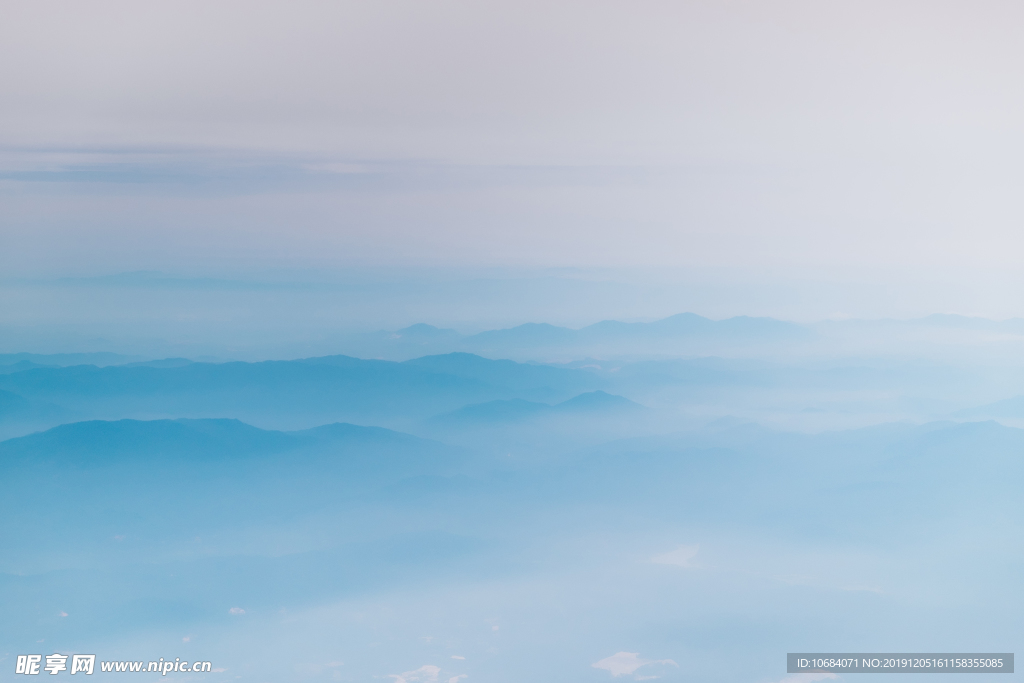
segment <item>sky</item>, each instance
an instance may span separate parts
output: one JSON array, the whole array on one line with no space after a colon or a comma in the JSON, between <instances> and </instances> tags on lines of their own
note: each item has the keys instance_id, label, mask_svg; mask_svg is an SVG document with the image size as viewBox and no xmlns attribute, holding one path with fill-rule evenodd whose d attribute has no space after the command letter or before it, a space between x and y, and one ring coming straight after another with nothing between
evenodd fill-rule
<instances>
[{"instance_id":1,"label":"sky","mask_svg":"<svg viewBox=\"0 0 1024 683\"><path fill-rule=\"evenodd\" d=\"M1011 2L646 2L474 3L447 1L374 3L93 3L6 2L0 44L0 101L0 271L12 278L88 277L149 270L189 276L243 277L281 271L334 274L352 268L660 269L718 281L732 276L770 288L802 278L844 284L858 304L818 305L795 313L815 318L872 307L879 283L912 290L919 304L878 314L944 312L1000 316L1021 315L1016 257L1020 250L1024 49L1016 31L1024 10ZM759 307L741 296L727 306L734 315ZM951 305L949 291L969 292Z\"/></svg>"}]
</instances>

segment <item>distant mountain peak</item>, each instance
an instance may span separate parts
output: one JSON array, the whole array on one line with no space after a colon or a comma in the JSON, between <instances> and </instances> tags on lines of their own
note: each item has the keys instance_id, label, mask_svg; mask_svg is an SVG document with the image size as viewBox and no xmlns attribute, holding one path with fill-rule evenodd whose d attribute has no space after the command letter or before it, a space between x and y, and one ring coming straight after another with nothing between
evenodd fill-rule
<instances>
[{"instance_id":1,"label":"distant mountain peak","mask_svg":"<svg viewBox=\"0 0 1024 683\"><path fill-rule=\"evenodd\" d=\"M560 410L579 411L634 410L644 407L622 396L611 394L601 390L591 392L583 393L556 405L555 408Z\"/></svg>"},{"instance_id":2,"label":"distant mountain peak","mask_svg":"<svg viewBox=\"0 0 1024 683\"><path fill-rule=\"evenodd\" d=\"M440 328L424 323L417 323L398 330L391 334L391 339L403 339L415 341L433 341L447 339L457 339L462 337L455 329Z\"/></svg>"},{"instance_id":3,"label":"distant mountain peak","mask_svg":"<svg viewBox=\"0 0 1024 683\"><path fill-rule=\"evenodd\" d=\"M507 400L497 400L465 406L455 411L438 416L435 420L446 422L478 422L483 423L506 422L512 422L535 417L551 412L552 408L549 404L529 401L522 399L509 399Z\"/></svg>"}]
</instances>

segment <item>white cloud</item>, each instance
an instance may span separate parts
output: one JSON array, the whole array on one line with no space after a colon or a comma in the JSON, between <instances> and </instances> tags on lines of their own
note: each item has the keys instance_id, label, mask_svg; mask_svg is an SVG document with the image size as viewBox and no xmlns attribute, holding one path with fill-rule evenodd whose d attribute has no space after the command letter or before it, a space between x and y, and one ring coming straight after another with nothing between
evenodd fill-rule
<instances>
[{"instance_id":1,"label":"white cloud","mask_svg":"<svg viewBox=\"0 0 1024 683\"><path fill-rule=\"evenodd\" d=\"M815 683L819 681L830 680L835 680L839 677L833 673L798 673L783 678L777 683Z\"/></svg>"},{"instance_id":2,"label":"white cloud","mask_svg":"<svg viewBox=\"0 0 1024 683\"><path fill-rule=\"evenodd\" d=\"M699 545L681 545L675 550L665 553L652 556L650 562L657 564L661 564L672 565L684 568L692 568L695 566L691 561L698 553L699 549Z\"/></svg>"},{"instance_id":3,"label":"white cloud","mask_svg":"<svg viewBox=\"0 0 1024 683\"><path fill-rule=\"evenodd\" d=\"M458 683L459 680L464 678L468 678L468 675L464 674L456 676L455 676L448 679L448 683Z\"/></svg>"},{"instance_id":4,"label":"white cloud","mask_svg":"<svg viewBox=\"0 0 1024 683\"><path fill-rule=\"evenodd\" d=\"M399 674L394 674L387 676L394 679L394 683L412 683L416 682L423 683L437 683L440 668L432 665L424 665L417 669Z\"/></svg>"},{"instance_id":5,"label":"white cloud","mask_svg":"<svg viewBox=\"0 0 1024 683\"><path fill-rule=\"evenodd\" d=\"M670 664L674 666L678 666L672 659L654 660L639 659L639 653L619 652L590 665L594 668L606 670L610 672L613 677L633 673L640 668L652 664ZM640 680L653 677L642 677L637 679Z\"/></svg>"},{"instance_id":6,"label":"white cloud","mask_svg":"<svg viewBox=\"0 0 1024 683\"><path fill-rule=\"evenodd\" d=\"M240 615L245 614L245 610L241 608L237 607L233 607L229 609L229 614L236 615Z\"/></svg>"}]
</instances>

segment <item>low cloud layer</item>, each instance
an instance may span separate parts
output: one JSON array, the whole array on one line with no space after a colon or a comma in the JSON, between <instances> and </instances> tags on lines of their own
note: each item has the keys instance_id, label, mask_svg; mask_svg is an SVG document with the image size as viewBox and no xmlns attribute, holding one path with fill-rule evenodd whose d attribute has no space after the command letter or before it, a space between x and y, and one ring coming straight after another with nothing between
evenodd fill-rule
<instances>
[{"instance_id":1,"label":"low cloud layer","mask_svg":"<svg viewBox=\"0 0 1024 683\"><path fill-rule=\"evenodd\" d=\"M608 671L614 677L633 674L639 669L654 664L664 664L678 666L672 659L652 660L640 659L639 653L619 652L590 665L594 668ZM645 676L637 676L638 681L650 678Z\"/></svg>"}]
</instances>

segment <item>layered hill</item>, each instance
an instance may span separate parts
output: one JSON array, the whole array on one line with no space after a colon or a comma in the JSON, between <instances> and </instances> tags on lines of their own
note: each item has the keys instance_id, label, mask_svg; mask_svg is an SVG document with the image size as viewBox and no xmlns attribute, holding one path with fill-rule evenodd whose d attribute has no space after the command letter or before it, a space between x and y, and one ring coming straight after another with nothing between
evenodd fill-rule
<instances>
[{"instance_id":1,"label":"layered hill","mask_svg":"<svg viewBox=\"0 0 1024 683\"><path fill-rule=\"evenodd\" d=\"M602 381L587 371L490 360L469 354L461 353L415 359L404 363L333 356L286 361L211 363L151 363L104 367L89 365L31 369L0 376L0 390L13 422L32 405L58 407L61 412L60 421L92 419L183 417L229 417L289 428L344 421L403 426L438 413L489 400L560 401L599 387Z\"/></svg>"},{"instance_id":2,"label":"layered hill","mask_svg":"<svg viewBox=\"0 0 1024 683\"><path fill-rule=\"evenodd\" d=\"M528 360L543 360L553 358L580 358L588 356L687 355L715 355L725 352L762 351L767 347L808 341L814 334L804 326L770 318L741 316L716 321L691 313L683 313L649 323L628 323L610 320L575 329L543 323L529 323L510 328L486 331L471 335L462 335L454 330L418 324L404 329L349 336L342 344L350 353L389 358L407 358L425 353L460 351L488 356Z\"/></svg>"}]
</instances>

